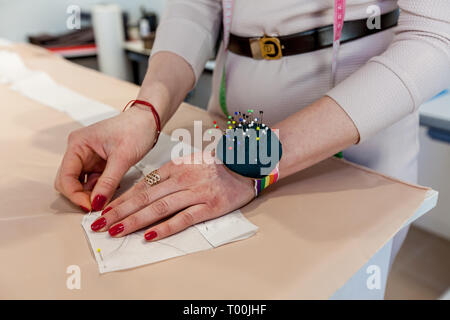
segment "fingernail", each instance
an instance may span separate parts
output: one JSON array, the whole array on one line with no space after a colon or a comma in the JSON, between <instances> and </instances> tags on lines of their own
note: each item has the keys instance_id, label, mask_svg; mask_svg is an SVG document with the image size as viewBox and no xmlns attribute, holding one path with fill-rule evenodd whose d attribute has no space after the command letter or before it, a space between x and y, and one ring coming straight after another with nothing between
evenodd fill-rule
<instances>
[{"instance_id":1,"label":"fingernail","mask_svg":"<svg viewBox=\"0 0 450 320\"><path fill-rule=\"evenodd\" d=\"M106 223L107 223L105 218L103 217L97 220L93 223L92 222L91 228L93 231L97 231L105 227Z\"/></svg>"},{"instance_id":2,"label":"fingernail","mask_svg":"<svg viewBox=\"0 0 450 320\"><path fill-rule=\"evenodd\" d=\"M157 232L155 231L151 231L145 234L145 238L148 242L149 241L157 237Z\"/></svg>"},{"instance_id":3,"label":"fingernail","mask_svg":"<svg viewBox=\"0 0 450 320\"><path fill-rule=\"evenodd\" d=\"M108 231L111 236L114 236L120 233L124 230L124 225L120 223L121 224L118 224L109 229L109 231Z\"/></svg>"},{"instance_id":4,"label":"fingernail","mask_svg":"<svg viewBox=\"0 0 450 320\"><path fill-rule=\"evenodd\" d=\"M102 209L105 204L107 199L105 196L101 195L96 195L92 203L92 207L93 211L98 211Z\"/></svg>"},{"instance_id":5,"label":"fingernail","mask_svg":"<svg viewBox=\"0 0 450 320\"><path fill-rule=\"evenodd\" d=\"M103 211L101 214L102 215L106 214L106 213L112 209L112 207L108 207L104 210Z\"/></svg>"},{"instance_id":6,"label":"fingernail","mask_svg":"<svg viewBox=\"0 0 450 320\"><path fill-rule=\"evenodd\" d=\"M89 209L85 207L80 205L79 207L85 212L88 213L91 211Z\"/></svg>"}]
</instances>

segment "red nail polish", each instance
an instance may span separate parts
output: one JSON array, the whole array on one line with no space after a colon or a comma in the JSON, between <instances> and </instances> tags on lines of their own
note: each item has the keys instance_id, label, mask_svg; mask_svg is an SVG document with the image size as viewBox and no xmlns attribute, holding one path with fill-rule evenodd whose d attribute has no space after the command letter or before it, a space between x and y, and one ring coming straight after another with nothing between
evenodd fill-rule
<instances>
[{"instance_id":1,"label":"red nail polish","mask_svg":"<svg viewBox=\"0 0 450 320\"><path fill-rule=\"evenodd\" d=\"M112 236L114 236L120 233L124 230L124 225L120 223L121 224L118 224L109 229L109 234Z\"/></svg>"},{"instance_id":2,"label":"red nail polish","mask_svg":"<svg viewBox=\"0 0 450 320\"><path fill-rule=\"evenodd\" d=\"M106 214L106 213L112 209L112 207L108 207L104 210L103 211L101 214L102 215Z\"/></svg>"},{"instance_id":3,"label":"red nail polish","mask_svg":"<svg viewBox=\"0 0 450 320\"><path fill-rule=\"evenodd\" d=\"M105 196L101 195L96 195L92 203L92 207L93 211L98 211L102 209L105 204L107 199Z\"/></svg>"},{"instance_id":4,"label":"red nail polish","mask_svg":"<svg viewBox=\"0 0 450 320\"><path fill-rule=\"evenodd\" d=\"M93 231L97 231L103 228L106 224L107 223L105 218L103 217L97 220L93 223L92 222L91 228Z\"/></svg>"},{"instance_id":5,"label":"red nail polish","mask_svg":"<svg viewBox=\"0 0 450 320\"><path fill-rule=\"evenodd\" d=\"M155 231L151 231L145 234L145 238L148 242L149 241L157 237L157 232Z\"/></svg>"},{"instance_id":6,"label":"red nail polish","mask_svg":"<svg viewBox=\"0 0 450 320\"><path fill-rule=\"evenodd\" d=\"M91 211L89 209L85 207L80 205L79 207L85 212L88 213Z\"/></svg>"}]
</instances>

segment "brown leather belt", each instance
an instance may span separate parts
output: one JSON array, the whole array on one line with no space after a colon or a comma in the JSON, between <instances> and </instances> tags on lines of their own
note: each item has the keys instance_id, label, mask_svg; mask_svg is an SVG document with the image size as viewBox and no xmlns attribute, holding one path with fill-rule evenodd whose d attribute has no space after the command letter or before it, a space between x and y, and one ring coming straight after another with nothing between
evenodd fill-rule
<instances>
[{"instance_id":1,"label":"brown leather belt","mask_svg":"<svg viewBox=\"0 0 450 320\"><path fill-rule=\"evenodd\" d=\"M289 56L309 52L333 46L333 25L326 26L286 36L272 37L268 36L260 37L242 37L232 34L230 36L228 50L236 54L254 58L255 59L268 59L266 60L278 59L284 56ZM387 29L397 25L399 10L395 10L384 14L379 17L380 21L379 28L369 28L367 24L368 18L350 21L345 21L343 28L340 42L343 43L358 39Z\"/></svg>"}]
</instances>

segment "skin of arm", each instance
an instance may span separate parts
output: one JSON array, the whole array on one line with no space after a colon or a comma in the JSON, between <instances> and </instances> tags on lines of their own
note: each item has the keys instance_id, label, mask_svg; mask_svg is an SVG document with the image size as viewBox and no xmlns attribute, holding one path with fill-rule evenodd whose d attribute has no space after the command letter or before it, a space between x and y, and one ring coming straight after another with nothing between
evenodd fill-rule
<instances>
[{"instance_id":1,"label":"skin of arm","mask_svg":"<svg viewBox=\"0 0 450 320\"><path fill-rule=\"evenodd\" d=\"M157 53L150 58L147 72L138 95L137 99L151 102L159 114L162 127L171 118L188 93L193 88L195 81L194 73L190 65L181 57L173 53L164 51ZM148 110L147 106L135 105L141 109Z\"/></svg>"},{"instance_id":2,"label":"skin of arm","mask_svg":"<svg viewBox=\"0 0 450 320\"><path fill-rule=\"evenodd\" d=\"M359 133L353 122L346 113L334 100L327 96L325 96L273 126L279 130L279 137L283 147L283 155L279 163L280 178L286 177L292 174L315 164L358 142L359 140Z\"/></svg>"}]
</instances>

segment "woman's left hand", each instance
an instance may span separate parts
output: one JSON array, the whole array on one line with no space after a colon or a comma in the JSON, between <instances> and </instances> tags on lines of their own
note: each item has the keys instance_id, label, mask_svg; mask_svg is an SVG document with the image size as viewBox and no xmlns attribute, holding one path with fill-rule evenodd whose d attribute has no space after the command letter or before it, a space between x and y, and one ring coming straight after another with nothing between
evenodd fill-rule
<instances>
[{"instance_id":1,"label":"woman's left hand","mask_svg":"<svg viewBox=\"0 0 450 320\"><path fill-rule=\"evenodd\" d=\"M91 225L92 231L108 231L112 237L121 237L146 227L152 225L145 233L145 239L149 241L158 240L179 232L197 223L221 216L243 206L252 200L255 195L253 180L239 175L229 170L222 164L176 164L170 161L158 169L161 179L158 184L150 186L143 180L138 183L124 194L115 200L103 211L102 216ZM188 157L192 159L192 155Z\"/></svg>"}]
</instances>

